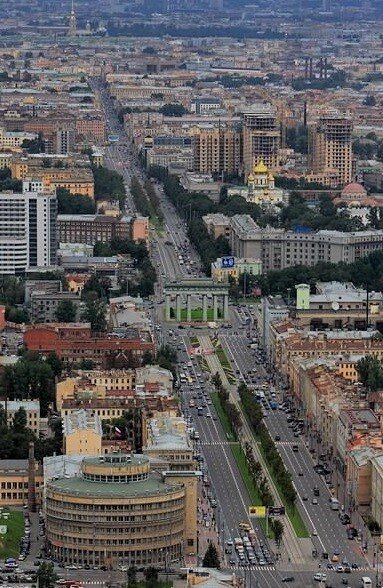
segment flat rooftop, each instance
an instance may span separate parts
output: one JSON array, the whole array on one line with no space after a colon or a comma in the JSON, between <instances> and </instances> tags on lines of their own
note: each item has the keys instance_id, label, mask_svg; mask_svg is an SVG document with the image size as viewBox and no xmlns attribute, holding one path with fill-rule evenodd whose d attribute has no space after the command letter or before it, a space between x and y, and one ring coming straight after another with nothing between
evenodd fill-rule
<instances>
[{"instance_id":1,"label":"flat rooftop","mask_svg":"<svg viewBox=\"0 0 383 588\"><path fill-rule=\"evenodd\" d=\"M63 478L48 482L47 487L63 493L63 494L81 496L88 498L107 498L105 499L122 498L147 497L151 495L157 495L172 492L181 485L169 485L164 483L160 475L153 473L145 480L128 483L111 483L91 481L76 477L72 478Z\"/></svg>"}]
</instances>

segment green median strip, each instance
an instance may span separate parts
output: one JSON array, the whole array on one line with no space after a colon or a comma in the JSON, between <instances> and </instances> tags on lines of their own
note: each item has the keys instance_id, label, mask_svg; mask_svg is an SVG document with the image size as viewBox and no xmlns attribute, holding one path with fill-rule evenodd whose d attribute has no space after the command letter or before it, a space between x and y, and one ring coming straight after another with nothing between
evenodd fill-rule
<instances>
[{"instance_id":1,"label":"green median strip","mask_svg":"<svg viewBox=\"0 0 383 588\"><path fill-rule=\"evenodd\" d=\"M226 435L226 438L230 441L235 441L236 437L234 433L229 419L224 411L222 406L217 392L211 392L211 398L221 423Z\"/></svg>"},{"instance_id":2,"label":"green median strip","mask_svg":"<svg viewBox=\"0 0 383 588\"><path fill-rule=\"evenodd\" d=\"M245 485L250 498L251 504L250 506L262 506L262 501L257 488L254 482L250 471L249 470L245 455L240 444L238 443L230 446L232 452L235 459L243 481ZM266 534L266 518L258 518L257 521L265 534ZM268 538L273 538L273 533L270 525L269 524L268 533Z\"/></svg>"},{"instance_id":3,"label":"green median strip","mask_svg":"<svg viewBox=\"0 0 383 588\"><path fill-rule=\"evenodd\" d=\"M272 468L267 468L267 469L277 489L280 499L281 497L282 502L286 509L287 516L288 516L296 534L298 538L304 538L311 537L304 522L299 511L295 505L292 505L285 500L283 494L282 490L271 469ZM263 457L267 467L267 456L259 440L252 430L254 439L257 441L259 449Z\"/></svg>"},{"instance_id":4,"label":"green median strip","mask_svg":"<svg viewBox=\"0 0 383 588\"><path fill-rule=\"evenodd\" d=\"M235 459L243 481L248 492L252 506L262 505L262 502L249 470L245 455L241 446L239 443L231 443L230 448ZM219 418L228 440L233 440L235 439L230 422L222 406L217 392L212 392L211 397ZM265 533L266 533L266 520L261 518L257 520ZM269 525L268 534L269 539L273 537L272 530Z\"/></svg>"}]
</instances>

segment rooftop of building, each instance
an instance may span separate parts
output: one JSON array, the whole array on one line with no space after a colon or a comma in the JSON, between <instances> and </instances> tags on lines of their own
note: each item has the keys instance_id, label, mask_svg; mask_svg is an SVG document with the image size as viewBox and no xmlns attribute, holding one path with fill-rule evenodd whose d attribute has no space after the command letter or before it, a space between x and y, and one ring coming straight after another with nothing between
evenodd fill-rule
<instances>
[{"instance_id":1,"label":"rooftop of building","mask_svg":"<svg viewBox=\"0 0 383 588\"><path fill-rule=\"evenodd\" d=\"M101 420L97 414L92 414L90 410L80 409L72 412L70 414L64 415L62 427L64 436L70 435L80 430L84 431L93 432L101 436L103 435Z\"/></svg>"},{"instance_id":2,"label":"rooftop of building","mask_svg":"<svg viewBox=\"0 0 383 588\"><path fill-rule=\"evenodd\" d=\"M159 417L151 419L149 423L150 435L146 449L164 449L168 450L175 449L190 449L189 439L186 430L185 421L180 417L169 417L165 415L160 415Z\"/></svg>"},{"instance_id":3,"label":"rooftop of building","mask_svg":"<svg viewBox=\"0 0 383 588\"><path fill-rule=\"evenodd\" d=\"M81 222L92 223L96 222L110 224L114 224L118 222L126 222L126 219L124 217L120 218L105 215L97 214L87 214L83 215L67 214L57 214L57 220L63 222Z\"/></svg>"},{"instance_id":4,"label":"rooftop of building","mask_svg":"<svg viewBox=\"0 0 383 588\"><path fill-rule=\"evenodd\" d=\"M101 482L93 480L88 480L82 477L59 478L51 480L47 484L47 491L52 490L72 496L79 496L89 498L104 498L108 500L114 499L135 498L141 497L146 498L157 495L162 495L179 489L181 485L175 484L171 485L164 482L162 476L156 472L151 472L147 478L127 483L115 482ZM117 461L114 465L107 461L108 456L102 457L85 457L82 463L97 466L105 469L105 474L112 475L114 468L117 475L122 465L124 473L126 470L126 461L119 462L117 459L127 457L121 454L110 456ZM132 467L150 463L147 456L141 455L133 455L131 463Z\"/></svg>"},{"instance_id":5,"label":"rooftop of building","mask_svg":"<svg viewBox=\"0 0 383 588\"><path fill-rule=\"evenodd\" d=\"M364 447L360 447L353 449L351 449L350 453L350 457L355 461L358 467L365 465L372 459L376 457L376 451L370 447L366 446Z\"/></svg>"},{"instance_id":6,"label":"rooftop of building","mask_svg":"<svg viewBox=\"0 0 383 588\"><path fill-rule=\"evenodd\" d=\"M348 409L342 409L340 416L345 425L357 426L359 425L366 426L369 430L372 426L380 429L380 423L379 419L375 413L370 409L361 409L352 408Z\"/></svg>"},{"instance_id":7,"label":"rooftop of building","mask_svg":"<svg viewBox=\"0 0 383 588\"><path fill-rule=\"evenodd\" d=\"M358 288L350 282L330 281L332 282L318 282L316 285L316 294L310 296L310 301L315 301L319 302L324 301L356 301L366 301L367 297L367 291L362 288ZM380 302L383 298L383 294L380 292L375 292L373 291L368 293L368 297L370 301L376 300Z\"/></svg>"},{"instance_id":8,"label":"rooftop of building","mask_svg":"<svg viewBox=\"0 0 383 588\"><path fill-rule=\"evenodd\" d=\"M32 411L40 411L40 402L37 400L0 400L0 406L7 409L8 412L15 412L21 408L24 408L27 412Z\"/></svg>"},{"instance_id":9,"label":"rooftop of building","mask_svg":"<svg viewBox=\"0 0 383 588\"><path fill-rule=\"evenodd\" d=\"M227 216L221 213L210 213L202 217L204 222L207 223L211 223L219 225L219 224L224 225L229 225L230 223L230 218Z\"/></svg>"},{"instance_id":10,"label":"rooftop of building","mask_svg":"<svg viewBox=\"0 0 383 588\"><path fill-rule=\"evenodd\" d=\"M29 463L28 459L4 459L0 461L0 471L5 472L12 472L27 471Z\"/></svg>"}]
</instances>

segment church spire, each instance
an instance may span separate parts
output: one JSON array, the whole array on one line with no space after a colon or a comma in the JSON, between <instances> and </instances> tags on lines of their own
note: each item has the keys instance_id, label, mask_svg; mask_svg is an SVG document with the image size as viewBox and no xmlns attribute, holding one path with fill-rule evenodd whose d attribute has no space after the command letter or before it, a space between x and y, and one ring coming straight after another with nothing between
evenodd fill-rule
<instances>
[{"instance_id":1,"label":"church spire","mask_svg":"<svg viewBox=\"0 0 383 588\"><path fill-rule=\"evenodd\" d=\"M76 26L77 28L76 19L74 8L74 0L71 0L71 10L69 18L68 36L74 36L76 33Z\"/></svg>"}]
</instances>

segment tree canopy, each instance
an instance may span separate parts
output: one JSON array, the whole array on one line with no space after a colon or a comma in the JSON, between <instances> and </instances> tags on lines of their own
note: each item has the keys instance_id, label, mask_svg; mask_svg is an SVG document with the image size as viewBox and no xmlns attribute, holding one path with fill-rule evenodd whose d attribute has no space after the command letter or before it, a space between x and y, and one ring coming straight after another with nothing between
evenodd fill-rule
<instances>
[{"instance_id":1,"label":"tree canopy","mask_svg":"<svg viewBox=\"0 0 383 588\"><path fill-rule=\"evenodd\" d=\"M381 362L376 358L372 356L368 355L360 359L357 363L356 367L359 375L359 379L366 388L371 391L375 391L383 389L383 367Z\"/></svg>"},{"instance_id":2,"label":"tree canopy","mask_svg":"<svg viewBox=\"0 0 383 588\"><path fill-rule=\"evenodd\" d=\"M68 189L62 188L58 188L57 191L58 213L61 214L93 214L95 211L95 204L93 200L89 197L81 194L71 194Z\"/></svg>"},{"instance_id":3,"label":"tree canopy","mask_svg":"<svg viewBox=\"0 0 383 588\"><path fill-rule=\"evenodd\" d=\"M203 559L203 567L220 569L220 562L217 548L216 547L213 543L209 543Z\"/></svg>"}]
</instances>

